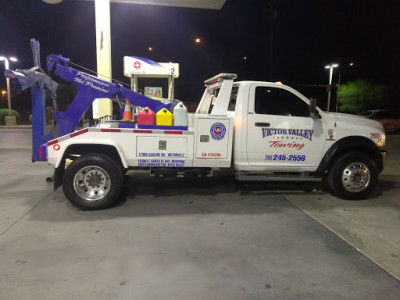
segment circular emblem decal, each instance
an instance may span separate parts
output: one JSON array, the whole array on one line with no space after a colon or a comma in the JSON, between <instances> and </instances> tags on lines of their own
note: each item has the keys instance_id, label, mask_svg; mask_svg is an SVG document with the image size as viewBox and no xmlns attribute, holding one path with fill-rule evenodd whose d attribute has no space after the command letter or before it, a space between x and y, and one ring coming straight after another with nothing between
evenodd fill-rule
<instances>
[{"instance_id":1,"label":"circular emblem decal","mask_svg":"<svg viewBox=\"0 0 400 300\"><path fill-rule=\"evenodd\" d=\"M226 131L226 127L221 123L214 123L211 127L210 131L211 135L214 140L220 140L224 138Z\"/></svg>"}]
</instances>

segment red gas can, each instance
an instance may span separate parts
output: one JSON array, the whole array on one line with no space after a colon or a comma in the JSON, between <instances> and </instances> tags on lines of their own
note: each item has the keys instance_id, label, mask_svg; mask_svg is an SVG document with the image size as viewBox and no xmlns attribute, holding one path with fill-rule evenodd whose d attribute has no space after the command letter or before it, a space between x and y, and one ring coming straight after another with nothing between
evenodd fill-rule
<instances>
[{"instance_id":1,"label":"red gas can","mask_svg":"<svg viewBox=\"0 0 400 300\"><path fill-rule=\"evenodd\" d=\"M155 114L150 108L146 107L145 108L138 112L138 120L137 124L140 125L155 125Z\"/></svg>"}]
</instances>

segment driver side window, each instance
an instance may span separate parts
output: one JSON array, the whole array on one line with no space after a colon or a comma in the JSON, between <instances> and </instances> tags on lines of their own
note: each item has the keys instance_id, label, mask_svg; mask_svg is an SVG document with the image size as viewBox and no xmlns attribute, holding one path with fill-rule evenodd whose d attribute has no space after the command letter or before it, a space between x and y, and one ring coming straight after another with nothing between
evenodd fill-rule
<instances>
[{"instance_id":1,"label":"driver side window","mask_svg":"<svg viewBox=\"0 0 400 300\"><path fill-rule=\"evenodd\" d=\"M296 116L307 117L310 115L308 105L303 101L295 95L286 90L278 88L271 87L257 86L255 93L255 113L258 114L279 115L288 116Z\"/></svg>"}]
</instances>

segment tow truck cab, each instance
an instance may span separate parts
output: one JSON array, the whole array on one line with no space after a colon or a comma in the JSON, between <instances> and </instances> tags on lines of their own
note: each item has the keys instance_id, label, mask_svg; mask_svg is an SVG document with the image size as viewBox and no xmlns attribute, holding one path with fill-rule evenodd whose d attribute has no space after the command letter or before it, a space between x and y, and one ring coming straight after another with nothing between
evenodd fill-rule
<instances>
[{"instance_id":1,"label":"tow truck cab","mask_svg":"<svg viewBox=\"0 0 400 300\"><path fill-rule=\"evenodd\" d=\"M343 151L360 151L371 156L379 172L382 170L386 151L381 151L385 141L385 134L382 127L379 123L352 115L332 113L327 113L317 108L314 100L310 100L297 91L285 85L275 83L254 81L243 81L233 82L236 74L221 74L205 81L207 87L196 113L219 117L226 116L230 117L233 123L234 134L233 143L233 159L235 170L240 171L264 173L283 172L309 172L320 176L329 168L327 160L331 161ZM217 95L213 106L212 98Z\"/></svg>"}]
</instances>

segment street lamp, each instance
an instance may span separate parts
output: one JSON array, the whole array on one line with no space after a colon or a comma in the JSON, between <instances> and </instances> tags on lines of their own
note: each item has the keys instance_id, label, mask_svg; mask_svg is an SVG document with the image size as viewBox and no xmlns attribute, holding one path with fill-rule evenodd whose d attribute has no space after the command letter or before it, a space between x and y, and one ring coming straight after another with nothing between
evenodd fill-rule
<instances>
[{"instance_id":1,"label":"street lamp","mask_svg":"<svg viewBox=\"0 0 400 300\"><path fill-rule=\"evenodd\" d=\"M2 94L3 102L5 102L5 94L6 94L8 93L4 90L1 91Z\"/></svg>"},{"instance_id":2,"label":"street lamp","mask_svg":"<svg viewBox=\"0 0 400 300\"><path fill-rule=\"evenodd\" d=\"M328 93L327 108L328 113L330 109L330 107L331 91L332 77L333 73L333 69L339 66L338 64L330 64L325 66L325 69L329 69L330 70L329 75L329 80Z\"/></svg>"},{"instance_id":3,"label":"street lamp","mask_svg":"<svg viewBox=\"0 0 400 300\"><path fill-rule=\"evenodd\" d=\"M8 106L8 115L11 116L11 102L10 85L10 81L8 77L6 79L7 88ZM7 58L3 56L0 56L0 61L4 61L5 63L5 69L8 70L9 68L9 61L17 62L18 61L15 57L11 57Z\"/></svg>"}]
</instances>

